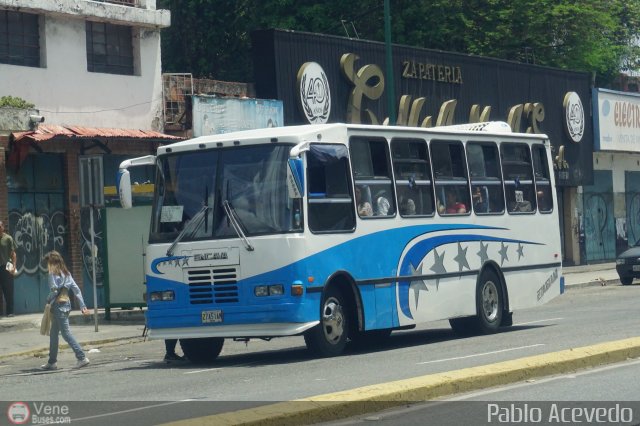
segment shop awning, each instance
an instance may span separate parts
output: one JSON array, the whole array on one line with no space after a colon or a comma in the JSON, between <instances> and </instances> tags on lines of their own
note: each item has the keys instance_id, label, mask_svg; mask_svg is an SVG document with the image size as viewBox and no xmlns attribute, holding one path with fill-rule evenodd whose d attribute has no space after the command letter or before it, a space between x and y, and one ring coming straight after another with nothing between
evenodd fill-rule
<instances>
[{"instance_id":1,"label":"shop awning","mask_svg":"<svg viewBox=\"0 0 640 426\"><path fill-rule=\"evenodd\" d=\"M156 131L120 128L101 128L77 126L46 125L40 124L34 131L16 132L11 133L8 162L10 166L17 168L25 159L31 147L38 152L46 152L46 142L60 142L79 143L81 154L92 148L99 147L104 153L112 153L108 145L110 141L129 141L146 142L159 144L176 142L185 139L181 137L161 133Z\"/></svg>"},{"instance_id":2,"label":"shop awning","mask_svg":"<svg viewBox=\"0 0 640 426\"><path fill-rule=\"evenodd\" d=\"M66 139L70 140L79 139L137 139L150 140L158 142L174 142L184 139L182 138L153 131L132 129L114 128L101 128L74 126L46 125L39 125L36 130L24 132L13 132L12 137L13 141L18 142L25 140L35 142L43 142L51 140L57 140Z\"/></svg>"}]
</instances>

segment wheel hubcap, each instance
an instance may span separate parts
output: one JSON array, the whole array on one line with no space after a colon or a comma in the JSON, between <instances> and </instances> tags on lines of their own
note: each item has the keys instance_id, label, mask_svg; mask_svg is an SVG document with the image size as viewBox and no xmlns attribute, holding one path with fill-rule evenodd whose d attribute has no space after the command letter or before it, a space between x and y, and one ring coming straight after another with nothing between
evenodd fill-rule
<instances>
[{"instance_id":1,"label":"wheel hubcap","mask_svg":"<svg viewBox=\"0 0 640 426\"><path fill-rule=\"evenodd\" d=\"M334 297L327 299L324 306L322 323L325 336L328 342L335 344L340 340L344 332L344 316L342 307Z\"/></svg>"},{"instance_id":2,"label":"wheel hubcap","mask_svg":"<svg viewBox=\"0 0 640 426\"><path fill-rule=\"evenodd\" d=\"M490 322L494 321L498 314L498 308L499 304L497 288L495 283L491 281L487 281L484 286L482 292L482 302L484 314L485 318Z\"/></svg>"}]
</instances>

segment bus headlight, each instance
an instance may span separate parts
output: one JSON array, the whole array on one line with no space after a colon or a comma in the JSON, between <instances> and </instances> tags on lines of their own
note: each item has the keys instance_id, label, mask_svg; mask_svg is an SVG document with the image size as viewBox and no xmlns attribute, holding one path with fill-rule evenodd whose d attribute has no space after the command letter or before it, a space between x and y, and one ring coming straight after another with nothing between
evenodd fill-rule
<instances>
[{"instance_id":1,"label":"bus headlight","mask_svg":"<svg viewBox=\"0 0 640 426\"><path fill-rule=\"evenodd\" d=\"M255 296L259 297L268 296L269 292L268 290L268 286L264 285L259 285L254 288L254 292Z\"/></svg>"},{"instance_id":2,"label":"bus headlight","mask_svg":"<svg viewBox=\"0 0 640 426\"><path fill-rule=\"evenodd\" d=\"M284 286L281 284L276 284L274 285L259 285L254 288L254 292L255 296L259 297L270 296L280 296L284 295Z\"/></svg>"},{"instance_id":3,"label":"bus headlight","mask_svg":"<svg viewBox=\"0 0 640 426\"><path fill-rule=\"evenodd\" d=\"M280 284L278 285L270 285L269 288L269 295L274 296L279 296L284 294L284 286Z\"/></svg>"},{"instance_id":4,"label":"bus headlight","mask_svg":"<svg viewBox=\"0 0 640 426\"><path fill-rule=\"evenodd\" d=\"M150 296L150 301L152 302L167 301L171 301L175 300L175 294L173 290L167 290L165 291L152 292L148 295Z\"/></svg>"}]
</instances>

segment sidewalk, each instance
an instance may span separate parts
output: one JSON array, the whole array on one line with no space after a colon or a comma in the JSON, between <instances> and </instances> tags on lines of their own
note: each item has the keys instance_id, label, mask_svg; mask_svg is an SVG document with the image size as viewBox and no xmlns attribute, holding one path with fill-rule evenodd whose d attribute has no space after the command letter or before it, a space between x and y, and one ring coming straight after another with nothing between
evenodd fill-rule
<instances>
[{"instance_id":1,"label":"sidewalk","mask_svg":"<svg viewBox=\"0 0 640 426\"><path fill-rule=\"evenodd\" d=\"M141 339L144 327L144 310L138 309L125 310L117 309L111 309L111 321L104 320L104 309L98 309L98 332L95 331L93 309L91 315L83 316L77 309L71 313L70 318L73 333L77 340L85 347L105 344L120 340ZM16 356L30 355L48 351L48 337L39 335L41 313L18 315L11 318L1 317L0 322L0 359ZM620 284L615 268L615 263L604 263L595 265L586 265L562 268L566 290L576 289L588 286ZM66 344L61 340L61 347Z\"/></svg>"}]
</instances>

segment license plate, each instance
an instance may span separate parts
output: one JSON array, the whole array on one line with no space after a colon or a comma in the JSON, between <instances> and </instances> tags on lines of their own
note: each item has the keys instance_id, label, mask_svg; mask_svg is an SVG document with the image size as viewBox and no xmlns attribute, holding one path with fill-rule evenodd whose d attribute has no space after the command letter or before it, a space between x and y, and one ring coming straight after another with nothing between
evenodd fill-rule
<instances>
[{"instance_id":1,"label":"license plate","mask_svg":"<svg viewBox=\"0 0 640 426\"><path fill-rule=\"evenodd\" d=\"M633 265L632 268L633 271L640 271L640 265Z\"/></svg>"},{"instance_id":2,"label":"license plate","mask_svg":"<svg viewBox=\"0 0 640 426\"><path fill-rule=\"evenodd\" d=\"M223 322L223 314L222 310L213 310L209 311L202 311L201 316L202 323L218 323Z\"/></svg>"}]
</instances>

